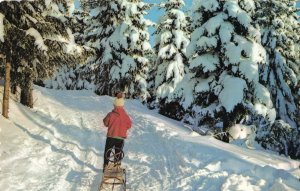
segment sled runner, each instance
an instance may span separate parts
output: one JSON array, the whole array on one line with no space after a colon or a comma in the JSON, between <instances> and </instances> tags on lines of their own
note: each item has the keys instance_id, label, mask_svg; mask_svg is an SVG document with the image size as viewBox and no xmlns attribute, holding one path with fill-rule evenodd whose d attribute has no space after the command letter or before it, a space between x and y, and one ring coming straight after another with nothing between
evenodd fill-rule
<instances>
[{"instance_id":1,"label":"sled runner","mask_svg":"<svg viewBox=\"0 0 300 191\"><path fill-rule=\"evenodd\" d=\"M113 191L118 191L120 190L125 191L126 189L126 169L121 167L121 161L124 157L124 153L121 149L117 148L111 148L106 152L105 156L109 161L109 163L104 170L101 183L99 189L99 191L104 191L108 190ZM110 153L110 156L108 156L108 153Z\"/></svg>"}]
</instances>

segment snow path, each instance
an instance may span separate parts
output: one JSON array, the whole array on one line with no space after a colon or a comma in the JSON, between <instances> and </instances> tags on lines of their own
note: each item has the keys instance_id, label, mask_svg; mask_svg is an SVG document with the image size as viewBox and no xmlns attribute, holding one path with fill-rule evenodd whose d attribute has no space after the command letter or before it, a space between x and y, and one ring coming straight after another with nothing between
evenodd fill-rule
<instances>
[{"instance_id":1,"label":"snow path","mask_svg":"<svg viewBox=\"0 0 300 191\"><path fill-rule=\"evenodd\" d=\"M102 173L103 153L105 141L106 129L102 123L102 119L112 108L113 98L106 96L99 97L88 91L62 91L50 90L35 86L34 96L36 99L35 108L30 110L11 100L10 121L0 117L0 190L52 190L56 191L75 190L89 190L96 191L101 179ZM255 191L264 190L300 190L300 176L299 161L291 160L269 152L245 149L231 144L226 144L209 137L195 136L178 122L164 117L149 110L137 101L126 101L126 109L133 119L134 124L125 143L125 157L122 164L126 167L128 174L128 181L132 190L156 190L160 191L171 190L203 190L207 191L230 190L251 190Z\"/></svg>"}]
</instances>

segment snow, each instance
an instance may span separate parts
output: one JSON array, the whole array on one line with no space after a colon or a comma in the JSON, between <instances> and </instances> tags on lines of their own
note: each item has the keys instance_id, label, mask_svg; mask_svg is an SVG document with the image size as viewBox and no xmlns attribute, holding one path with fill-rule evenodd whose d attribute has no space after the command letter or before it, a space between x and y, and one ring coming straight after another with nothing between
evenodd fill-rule
<instances>
[{"instance_id":1,"label":"snow","mask_svg":"<svg viewBox=\"0 0 300 191\"><path fill-rule=\"evenodd\" d=\"M173 31L174 33L175 39L175 43L176 47L180 48L183 44L183 47L187 47L187 46L189 42L188 38L186 36L183 31L180 31L176 30L178 31ZM183 49L184 53L186 52L186 49Z\"/></svg>"},{"instance_id":2,"label":"snow","mask_svg":"<svg viewBox=\"0 0 300 191\"><path fill-rule=\"evenodd\" d=\"M36 24L38 21L38 20L33 17L29 16L31 15L25 14L24 18L25 17L26 17L31 21Z\"/></svg>"},{"instance_id":3,"label":"snow","mask_svg":"<svg viewBox=\"0 0 300 191\"><path fill-rule=\"evenodd\" d=\"M196 41L196 46L201 47L203 47L207 49L212 48L216 48L217 46L217 36L209 37L202 36L202 38L201 36L197 42Z\"/></svg>"},{"instance_id":4,"label":"snow","mask_svg":"<svg viewBox=\"0 0 300 191\"><path fill-rule=\"evenodd\" d=\"M214 77L210 76L212 77L206 78L208 79L203 79L199 80L198 84L195 86L195 92L197 93L204 92L208 92L210 90L209 83L212 81Z\"/></svg>"},{"instance_id":5,"label":"snow","mask_svg":"<svg viewBox=\"0 0 300 191\"><path fill-rule=\"evenodd\" d=\"M239 70L245 77L249 82L253 82L258 81L259 77L259 69L258 65L251 60L252 61L248 60L242 60L240 64L238 70L239 68Z\"/></svg>"},{"instance_id":6,"label":"snow","mask_svg":"<svg viewBox=\"0 0 300 191\"><path fill-rule=\"evenodd\" d=\"M78 54L82 53L82 48L78 45L77 45L75 41L75 37L70 28L65 29L67 30L68 36L69 38L67 39L69 39L67 44L66 47L66 52L69 53Z\"/></svg>"},{"instance_id":7,"label":"snow","mask_svg":"<svg viewBox=\"0 0 300 191\"><path fill-rule=\"evenodd\" d=\"M222 43L226 43L230 42L232 36L234 32L234 28L233 25L227 22L225 22L221 24L220 29L220 33L219 31L221 41Z\"/></svg>"},{"instance_id":8,"label":"snow","mask_svg":"<svg viewBox=\"0 0 300 191\"><path fill-rule=\"evenodd\" d=\"M220 103L224 106L227 112L231 112L237 104L242 103L244 98L244 92L247 87L246 82L242 79L240 78L227 75L226 75L223 80L223 88L219 95L219 99Z\"/></svg>"},{"instance_id":9,"label":"snow","mask_svg":"<svg viewBox=\"0 0 300 191\"><path fill-rule=\"evenodd\" d=\"M163 59L170 59L173 55L177 53L177 51L176 47L172 44L168 45L164 47L161 48L158 53L158 57L162 58Z\"/></svg>"},{"instance_id":10,"label":"snow","mask_svg":"<svg viewBox=\"0 0 300 191\"><path fill-rule=\"evenodd\" d=\"M252 131L252 126L248 126L241 124L236 124L228 129L230 130L228 131L231 136L234 140L237 139L246 139L246 138L254 133L255 130L256 132L256 127Z\"/></svg>"},{"instance_id":11,"label":"snow","mask_svg":"<svg viewBox=\"0 0 300 191\"><path fill-rule=\"evenodd\" d=\"M267 106L270 107L274 104L272 102L270 93L267 88L263 86L264 85L258 83L257 85L256 83L255 91L254 93L256 98L262 103L263 103Z\"/></svg>"},{"instance_id":12,"label":"snow","mask_svg":"<svg viewBox=\"0 0 300 191\"><path fill-rule=\"evenodd\" d=\"M37 30L33 28L29 28L26 32L26 35L29 35L35 38L35 43L38 47L40 49L44 51L47 51L48 49L48 48L44 43L44 41L41 35Z\"/></svg>"},{"instance_id":13,"label":"snow","mask_svg":"<svg viewBox=\"0 0 300 191\"><path fill-rule=\"evenodd\" d=\"M248 13L244 11L240 8L239 2L235 0L230 0L226 2L224 6L224 11L228 11L228 14L230 17L237 18L238 22L244 26L245 27L251 26L251 19Z\"/></svg>"},{"instance_id":14,"label":"snow","mask_svg":"<svg viewBox=\"0 0 300 191\"><path fill-rule=\"evenodd\" d=\"M75 10L75 5L74 0L69 0L67 1L68 13L70 15L72 15Z\"/></svg>"},{"instance_id":15,"label":"snow","mask_svg":"<svg viewBox=\"0 0 300 191\"><path fill-rule=\"evenodd\" d=\"M52 0L45 0L45 4L47 7L51 5L50 4L52 3Z\"/></svg>"},{"instance_id":16,"label":"snow","mask_svg":"<svg viewBox=\"0 0 300 191\"><path fill-rule=\"evenodd\" d=\"M90 91L64 91L50 90L35 86L34 91L34 96L36 100L34 109L29 109L11 100L10 109L10 120L0 117L1 130L0 135L1 144L0 149L0 190L6 191L15 190L69 190L96 191L102 176L102 168L104 146L106 137L106 129L101 122L103 118L112 108L113 98L106 96L98 96ZM178 122L167 118L149 110L136 100L126 100L125 107L133 121L133 126L129 133L129 137L125 142L125 157L122 164L127 169L127 182L132 190L170 190L174 191L189 190L219 190L223 191L230 190L281 190L296 191L300 186L299 178L300 174L299 166L300 162L283 157L276 154L259 150L250 150L230 144L226 144L208 136L194 136L191 131Z\"/></svg>"},{"instance_id":17,"label":"snow","mask_svg":"<svg viewBox=\"0 0 300 191\"><path fill-rule=\"evenodd\" d=\"M4 26L3 19L4 21L4 16L1 12L0 15L0 38L1 42L4 42Z\"/></svg>"},{"instance_id":18,"label":"snow","mask_svg":"<svg viewBox=\"0 0 300 191\"><path fill-rule=\"evenodd\" d=\"M181 103L183 108L186 109L193 103L194 99L193 92L194 88L194 84L196 83L194 79L191 79L191 77L189 73L187 73L184 77L182 81L177 85L172 95L171 94L172 98L177 98L175 99L181 98Z\"/></svg>"},{"instance_id":19,"label":"snow","mask_svg":"<svg viewBox=\"0 0 300 191\"><path fill-rule=\"evenodd\" d=\"M260 103L255 103L254 106L255 111L256 110L258 114L263 115L261 116L266 117L268 113L268 108L264 105Z\"/></svg>"},{"instance_id":20,"label":"snow","mask_svg":"<svg viewBox=\"0 0 300 191\"><path fill-rule=\"evenodd\" d=\"M208 34L208 36L210 36L214 34L216 34L217 29L219 29L219 26L229 17L224 13L220 13L215 16L209 19L203 26L206 30Z\"/></svg>"},{"instance_id":21,"label":"snow","mask_svg":"<svg viewBox=\"0 0 300 191\"><path fill-rule=\"evenodd\" d=\"M210 54L204 54L197 57L190 62L190 64L189 68L192 69L200 66L202 68L203 72L210 72L215 71L217 67L219 64L219 59L218 55Z\"/></svg>"}]
</instances>

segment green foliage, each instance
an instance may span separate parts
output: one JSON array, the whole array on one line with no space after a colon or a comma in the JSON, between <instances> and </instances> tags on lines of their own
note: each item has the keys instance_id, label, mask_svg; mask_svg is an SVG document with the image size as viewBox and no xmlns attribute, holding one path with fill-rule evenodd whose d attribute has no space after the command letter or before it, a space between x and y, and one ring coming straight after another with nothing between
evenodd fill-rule
<instances>
[{"instance_id":1,"label":"green foliage","mask_svg":"<svg viewBox=\"0 0 300 191\"><path fill-rule=\"evenodd\" d=\"M24 79L29 77L31 78L30 82L40 79L51 76L56 69L64 65L71 65L76 63L83 56L77 52L78 49L68 47L70 46L71 30L68 31L67 20L68 8L69 4L65 1L62 0L48 2L48 1L38 0L40 1L9 1L1 2L0 7L0 11L4 16L4 24L5 34L4 39L5 43L1 44L0 51L3 54L12 53L8 59L12 62L12 83L23 85ZM56 4L59 9L54 9ZM38 40L38 36L42 37ZM86 50L82 50L83 54Z\"/></svg>"},{"instance_id":2,"label":"green foliage","mask_svg":"<svg viewBox=\"0 0 300 191\"><path fill-rule=\"evenodd\" d=\"M161 106L160 104L159 113L161 114L176 120L180 120L179 121L183 119L185 112L181 105L177 102L165 102L163 99L162 102Z\"/></svg>"},{"instance_id":3,"label":"green foliage","mask_svg":"<svg viewBox=\"0 0 300 191\"><path fill-rule=\"evenodd\" d=\"M299 115L299 110L297 106L299 101L298 94L298 89L300 77L300 61L299 57L300 33L300 25L298 21L299 16L294 13L296 9L295 4L296 1L284 0L274 0L272 1L257 1L256 3L258 8L256 14L256 21L259 25L261 29L262 39L262 44L266 50L267 56L267 62L265 65L261 65L260 70L260 80L269 90L271 94L271 98L276 108L277 114L277 119L281 119L295 128L300 125L300 121L297 120L297 115Z\"/></svg>"},{"instance_id":4,"label":"green foliage","mask_svg":"<svg viewBox=\"0 0 300 191\"><path fill-rule=\"evenodd\" d=\"M263 147L263 148L275 151L286 156L290 156L292 158L296 159L300 159L300 135L298 130L294 128L293 128L287 123L281 120L276 120L274 124L271 126L267 126L264 128L259 129L256 139Z\"/></svg>"}]
</instances>

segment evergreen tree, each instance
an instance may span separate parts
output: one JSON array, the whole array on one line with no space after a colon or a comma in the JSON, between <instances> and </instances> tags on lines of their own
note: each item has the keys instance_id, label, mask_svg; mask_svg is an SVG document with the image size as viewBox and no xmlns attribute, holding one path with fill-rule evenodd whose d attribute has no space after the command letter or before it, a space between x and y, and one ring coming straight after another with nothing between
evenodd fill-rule
<instances>
[{"instance_id":1,"label":"evergreen tree","mask_svg":"<svg viewBox=\"0 0 300 191\"><path fill-rule=\"evenodd\" d=\"M26 1L16 2L18 1L2 2L0 5L0 12L3 16L3 38L5 42L0 45L0 52L5 54L9 51L13 51L10 59L12 64L12 83L20 85L22 90L21 95L21 102L28 106L33 107L32 90L32 86L33 82L39 79L50 76L58 66L65 64L71 64L77 58L73 55L80 53L82 50L76 46L71 30L66 27L64 14L68 13L70 5L67 1L48 1L41 0L37 1Z\"/></svg>"},{"instance_id":2,"label":"evergreen tree","mask_svg":"<svg viewBox=\"0 0 300 191\"><path fill-rule=\"evenodd\" d=\"M149 61L147 55L151 53L151 48L149 41L148 27L152 24L149 20L144 19L144 15L148 12L145 11L150 8L149 4L144 3L138 0L128 0L124 1L116 0L110 1L106 0L104 1L86 2L85 6L92 10L96 8L100 11L88 23L89 27L86 32L87 36L87 40L92 47L95 48L95 56L90 61L87 67L84 68L85 73L91 73L95 74L92 78L95 84L95 92L101 95L112 95L117 91L124 91L128 97L135 98L140 97L144 99L148 96L146 79L147 75L147 69Z\"/></svg>"},{"instance_id":3,"label":"evergreen tree","mask_svg":"<svg viewBox=\"0 0 300 191\"><path fill-rule=\"evenodd\" d=\"M165 3L159 5L166 10L165 15L162 16L158 24L157 29L155 33L156 37L155 48L155 52L157 56L154 73L154 89L156 100L154 101L158 102L161 108L160 113L176 118L178 110L171 109L170 107L176 105L176 100L172 99L172 95L176 87L182 80L185 74L187 63L186 52L186 48L189 42L189 19L184 12L180 10L184 5L184 0L170 0Z\"/></svg>"},{"instance_id":4,"label":"evergreen tree","mask_svg":"<svg viewBox=\"0 0 300 191\"><path fill-rule=\"evenodd\" d=\"M299 96L300 62L299 56L300 32L300 26L296 12L296 0L282 0L264 1L262 0L257 2L258 11L257 12L257 23L261 26L262 43L266 50L267 54L267 64L260 67L261 72L260 77L261 82L270 90L272 100L275 105L277 115L276 122L272 127L267 126L259 131L257 139L265 148L271 149L292 157L293 158L299 158L300 154L299 129L296 128L300 126L299 115Z\"/></svg>"},{"instance_id":5,"label":"evergreen tree","mask_svg":"<svg viewBox=\"0 0 300 191\"><path fill-rule=\"evenodd\" d=\"M298 17L295 12L296 7L294 6L297 1L286 0L261 1L257 2L259 9L257 17L259 25L261 26L262 36L262 43L266 50L267 54L267 60L268 64L261 66L261 80L270 91L272 100L275 105L277 113L277 118L282 120L289 124L294 128L298 126L296 119L298 110L295 101L295 95L298 93L296 87L299 80L299 67L300 63L297 57L298 53L296 49L296 44L299 44L300 38L298 31L299 33L299 22L297 21Z\"/></svg>"},{"instance_id":6,"label":"evergreen tree","mask_svg":"<svg viewBox=\"0 0 300 191\"><path fill-rule=\"evenodd\" d=\"M86 31L88 27L88 23L91 18L91 16L88 9L85 7L84 6L82 2L81 2L80 6L69 16L69 19L68 26L71 26L71 28L74 34L76 43L83 46L87 46L86 41L86 36L85 31Z\"/></svg>"},{"instance_id":7,"label":"evergreen tree","mask_svg":"<svg viewBox=\"0 0 300 191\"><path fill-rule=\"evenodd\" d=\"M71 28L74 33L74 39L77 44L83 46L86 51L86 55L82 58L87 58L74 63L77 65L70 65L72 66L65 65L60 68L54 73L53 77L49 79L49 78L43 81L44 85L48 88L58 89L77 90L85 89L90 90L94 90L93 81L95 75L93 70L91 70L91 66L90 64L95 62L94 51L97 50L94 45L96 44L94 40L89 39L94 33L89 34L94 27L90 27L91 23L92 16L90 15L89 2L81 0L80 5L67 19L66 25Z\"/></svg>"},{"instance_id":8,"label":"evergreen tree","mask_svg":"<svg viewBox=\"0 0 300 191\"><path fill-rule=\"evenodd\" d=\"M275 114L269 92L266 87L259 83L259 64L264 64L266 61L266 54L264 49L260 44L260 33L253 22L252 18L255 11L255 3L251 0L230 0L226 1L218 0L201 0L194 4L194 23L195 29L191 36L191 42L187 49L189 59L190 78L186 84L186 91L181 98L183 106L189 110L189 115L196 119L196 125L205 125L211 128L222 127L225 132L227 128L236 123L252 123L255 118L260 120L257 122L269 123L273 123L275 118ZM186 96L193 93L193 98Z\"/></svg>"},{"instance_id":9,"label":"evergreen tree","mask_svg":"<svg viewBox=\"0 0 300 191\"><path fill-rule=\"evenodd\" d=\"M128 3L124 3L123 6L125 6L125 19L120 26L120 30L125 29L123 34L127 42L123 45L128 47L128 54L126 57L122 57L123 63L121 68L115 68L117 73L119 69L120 76L118 77L123 84L121 87L128 95L128 97L135 98L139 98L144 101L150 96L147 90L147 81L149 69L149 57L152 52L152 48L149 41L149 36L148 27L153 26L153 23L149 20L145 19L144 17L147 13L146 11L150 9L150 4L145 3L140 0L128 0Z\"/></svg>"},{"instance_id":10,"label":"evergreen tree","mask_svg":"<svg viewBox=\"0 0 300 191\"><path fill-rule=\"evenodd\" d=\"M94 85L86 76L82 76L83 74L82 69L85 68L85 65L81 66L82 65L78 65L73 67L64 66L57 71L51 79L48 79L44 81L45 87L54 89L71 90L80 90L84 89L89 90L94 90Z\"/></svg>"},{"instance_id":11,"label":"evergreen tree","mask_svg":"<svg viewBox=\"0 0 300 191\"><path fill-rule=\"evenodd\" d=\"M120 24L124 16L124 12L122 8L122 1L118 0L98 0L96 1L91 1L83 2L82 6L90 11L93 10L98 10L91 18L87 20L87 28L85 31L87 45L93 48L95 53L93 57L91 57L86 66L82 68L81 73L85 74L86 78L92 79L95 85L97 85L95 90L97 94L104 95L112 95L115 87L110 82L111 77L109 65L115 63L121 65L120 60L116 60L121 50L113 47L119 43L112 36Z\"/></svg>"}]
</instances>

